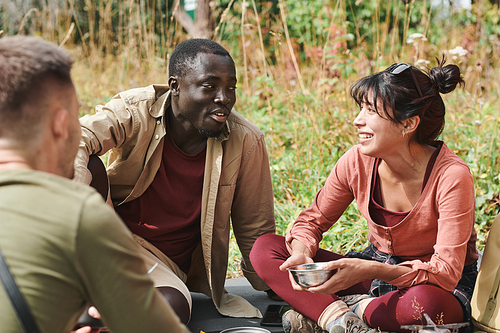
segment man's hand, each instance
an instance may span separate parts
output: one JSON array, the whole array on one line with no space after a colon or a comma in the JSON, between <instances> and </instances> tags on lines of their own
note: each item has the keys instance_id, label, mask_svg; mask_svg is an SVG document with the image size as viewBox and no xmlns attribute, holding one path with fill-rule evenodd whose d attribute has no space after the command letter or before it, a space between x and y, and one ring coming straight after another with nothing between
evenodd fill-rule
<instances>
[{"instance_id":1,"label":"man's hand","mask_svg":"<svg viewBox=\"0 0 500 333\"><path fill-rule=\"evenodd\" d=\"M92 329L91 326L83 326L75 330L71 331L71 333L93 333L108 332L107 328L96 328ZM89 315L91 319L92 318L100 320L101 318L100 314L97 309L93 306L92 306L88 308L88 317ZM77 327L79 326L78 324Z\"/></svg>"}]
</instances>

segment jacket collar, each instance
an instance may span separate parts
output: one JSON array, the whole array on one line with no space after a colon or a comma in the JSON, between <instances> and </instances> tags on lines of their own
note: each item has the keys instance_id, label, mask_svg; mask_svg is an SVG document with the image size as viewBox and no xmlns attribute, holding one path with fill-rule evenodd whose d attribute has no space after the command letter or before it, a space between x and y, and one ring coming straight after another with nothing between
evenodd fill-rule
<instances>
[{"instance_id":1,"label":"jacket collar","mask_svg":"<svg viewBox=\"0 0 500 333\"><path fill-rule=\"evenodd\" d=\"M154 85L155 93L155 101L152 105L149 110L150 115L154 118L162 118L164 115L164 111L170 105L171 101L171 96L169 88L167 85Z\"/></svg>"}]
</instances>

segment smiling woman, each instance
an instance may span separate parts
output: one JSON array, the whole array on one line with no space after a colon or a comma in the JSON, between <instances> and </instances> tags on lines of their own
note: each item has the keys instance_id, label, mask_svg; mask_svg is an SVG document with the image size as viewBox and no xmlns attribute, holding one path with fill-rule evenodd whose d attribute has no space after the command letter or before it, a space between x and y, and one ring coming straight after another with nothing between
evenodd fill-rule
<instances>
[{"instance_id":1,"label":"smiling woman","mask_svg":"<svg viewBox=\"0 0 500 333\"><path fill-rule=\"evenodd\" d=\"M459 68L455 65L444 66L444 59L427 75L416 68L404 63L394 64L384 71L359 80L350 89L350 94L360 107L367 103L379 114L400 125L404 125L411 118L417 116L420 123L415 129L414 141L420 144L432 144L444 128L445 118L445 105L439 93L445 94L454 90L458 84L463 84Z\"/></svg>"},{"instance_id":2,"label":"smiling woman","mask_svg":"<svg viewBox=\"0 0 500 333\"><path fill-rule=\"evenodd\" d=\"M251 253L251 261L257 272L272 289L296 310L285 313L283 320L285 332L297 332L298 327L313 327L334 332L367 332L370 326L385 331L402 331L401 325L421 324L424 312L440 324L453 323L470 320L470 300L477 270L476 234L474 228L474 187L469 167L441 141L436 140L444 125L445 108L440 94L452 91L462 81L458 67L441 62L427 75L409 64L395 64L383 71L361 79L351 87L350 94L362 109L352 123L357 127L360 143L351 149L338 161L323 187L317 194L311 206L301 212L286 238L275 235L264 235L256 241ZM361 253L351 252L344 256L318 248L323 235L339 218L354 199L368 223L370 245ZM324 261L323 270L337 270L325 283L307 288L298 285L285 270L292 265Z\"/></svg>"}]
</instances>

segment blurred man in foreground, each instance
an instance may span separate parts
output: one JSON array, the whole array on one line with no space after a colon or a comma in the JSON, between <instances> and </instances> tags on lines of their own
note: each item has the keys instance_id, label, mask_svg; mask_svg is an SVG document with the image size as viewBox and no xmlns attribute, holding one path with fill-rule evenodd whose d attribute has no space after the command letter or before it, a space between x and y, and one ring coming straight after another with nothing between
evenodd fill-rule
<instances>
[{"instance_id":1,"label":"blurred man in foreground","mask_svg":"<svg viewBox=\"0 0 500 333\"><path fill-rule=\"evenodd\" d=\"M127 229L113 211L92 188L70 181L74 173L74 161L81 135L78 100L70 75L72 60L67 53L55 45L37 38L17 36L0 38L0 248L19 288L26 301L40 332L67 333L72 329L78 318L90 303L97 307L106 325L114 332L186 332L186 328L154 287L147 274L147 267L138 253L138 246ZM7 333L22 332L22 327L4 288L0 285L0 331Z\"/></svg>"}]
</instances>

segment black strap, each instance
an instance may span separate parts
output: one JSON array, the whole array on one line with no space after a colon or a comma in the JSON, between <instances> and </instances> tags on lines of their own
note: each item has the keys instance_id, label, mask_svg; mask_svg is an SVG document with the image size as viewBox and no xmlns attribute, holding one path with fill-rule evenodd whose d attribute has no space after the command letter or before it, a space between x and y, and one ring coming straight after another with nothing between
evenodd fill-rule
<instances>
[{"instance_id":1,"label":"black strap","mask_svg":"<svg viewBox=\"0 0 500 333\"><path fill-rule=\"evenodd\" d=\"M25 332L30 333L40 333L30 311L28 306L15 281L3 256L0 250L0 278L11 301L16 311L17 316L20 320Z\"/></svg>"}]
</instances>

